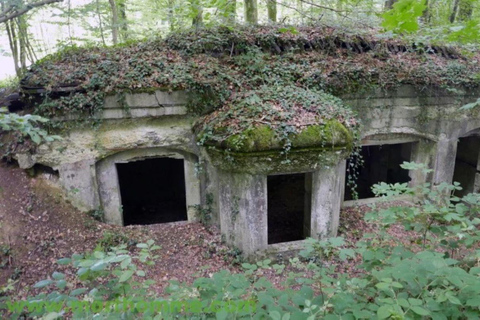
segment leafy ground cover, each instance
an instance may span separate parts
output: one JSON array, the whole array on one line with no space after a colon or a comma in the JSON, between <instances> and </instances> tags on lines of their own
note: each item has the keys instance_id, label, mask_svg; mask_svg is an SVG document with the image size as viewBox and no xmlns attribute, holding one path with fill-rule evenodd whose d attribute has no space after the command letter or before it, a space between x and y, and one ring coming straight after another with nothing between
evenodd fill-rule
<instances>
[{"instance_id":1,"label":"leafy ground cover","mask_svg":"<svg viewBox=\"0 0 480 320\"><path fill-rule=\"evenodd\" d=\"M171 315L197 319L257 318L286 319L422 319L477 319L480 311L478 249L478 195L470 195L462 199L447 196L459 185L444 185L432 191L426 186L414 190L401 185L380 185L375 189L378 194L396 194L407 191L423 195L416 205L394 202L373 210L368 207L347 208L341 212L341 236L320 241L308 240L305 249L288 261L243 261L237 251L223 247L218 231L198 224L170 224L121 228L102 224L83 214L74 211L44 179L26 177L23 171L2 165L2 214L3 246L9 246L9 250L2 250L2 296L11 299L25 299L48 302L61 302L60 310L30 310L30 316L92 318L99 312L103 317L152 318L160 319L167 316L136 307L119 313L109 309L92 312L65 310L71 301L150 301L194 299L205 307L216 301L232 303L240 301L254 301L256 309L227 312L207 310L192 313L184 307L171 311Z\"/></svg>"}]
</instances>

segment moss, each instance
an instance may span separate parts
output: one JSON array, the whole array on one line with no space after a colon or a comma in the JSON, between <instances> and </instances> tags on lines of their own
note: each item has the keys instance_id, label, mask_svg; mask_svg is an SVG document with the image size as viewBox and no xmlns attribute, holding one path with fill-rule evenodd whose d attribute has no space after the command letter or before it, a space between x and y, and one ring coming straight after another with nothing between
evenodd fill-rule
<instances>
[{"instance_id":1,"label":"moss","mask_svg":"<svg viewBox=\"0 0 480 320\"><path fill-rule=\"evenodd\" d=\"M329 120L326 124L320 125L312 125L307 127L299 133L290 135L289 139L291 144L291 149L298 149L313 148L331 146L345 146L350 148L353 143L353 137L351 132L337 120ZM274 129L267 125L263 125L256 127L247 129L243 133L232 135L219 145L223 149L228 149L238 153L251 153L267 151L275 151L282 150L286 143L277 135ZM225 131L223 127L220 131Z\"/></svg>"},{"instance_id":2,"label":"moss","mask_svg":"<svg viewBox=\"0 0 480 320\"><path fill-rule=\"evenodd\" d=\"M268 174L282 172L282 173L295 172L309 172L315 170L320 167L336 165L342 159L348 156L351 152L351 148L336 146L334 147L323 147L295 149L288 153L288 155L282 154L277 150L253 152L231 152L214 147L206 148L214 166L217 166L223 170L233 172L240 172L254 174Z\"/></svg>"},{"instance_id":3,"label":"moss","mask_svg":"<svg viewBox=\"0 0 480 320\"><path fill-rule=\"evenodd\" d=\"M330 120L324 125L315 125L309 126L299 133L294 135L291 139L292 148L301 148L317 146L330 146L334 145L349 146L353 144L353 137L350 131L337 120Z\"/></svg>"},{"instance_id":4,"label":"moss","mask_svg":"<svg viewBox=\"0 0 480 320\"><path fill-rule=\"evenodd\" d=\"M240 134L233 135L226 139L221 146L238 152L252 152L276 149L282 149L282 144L276 135L274 130L270 127L266 125L262 125L257 127L248 129Z\"/></svg>"}]
</instances>

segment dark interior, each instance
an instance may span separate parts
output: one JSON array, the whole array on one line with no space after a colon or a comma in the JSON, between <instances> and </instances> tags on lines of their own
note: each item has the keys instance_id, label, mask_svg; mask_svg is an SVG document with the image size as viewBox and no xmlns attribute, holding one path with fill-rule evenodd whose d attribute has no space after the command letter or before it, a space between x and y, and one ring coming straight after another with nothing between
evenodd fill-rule
<instances>
[{"instance_id":1,"label":"dark interior","mask_svg":"<svg viewBox=\"0 0 480 320\"><path fill-rule=\"evenodd\" d=\"M469 193L476 192L474 182L475 184L475 177L477 173L478 158L480 149L480 136L471 136L469 137L465 137L458 140L453 181L460 183L462 190L455 191L455 196L463 196Z\"/></svg>"},{"instance_id":2,"label":"dark interior","mask_svg":"<svg viewBox=\"0 0 480 320\"><path fill-rule=\"evenodd\" d=\"M187 220L186 203L184 168L184 162L182 159L162 158L156 158L116 165L118 174L122 202L123 210L124 225L141 225L181 221Z\"/></svg>"},{"instance_id":3,"label":"dark interior","mask_svg":"<svg viewBox=\"0 0 480 320\"><path fill-rule=\"evenodd\" d=\"M371 187L375 184L381 182L392 184L409 182L410 178L408 174L408 170L404 170L399 166L405 161L410 161L411 157L412 143L404 143L400 144L395 144L368 146L363 146L361 150L361 155L363 159L363 166L356 170L357 179L356 180L356 190L358 193L358 198L362 199L374 197ZM349 180L349 176L353 176L355 173L352 164L356 161L355 157L347 160L347 166L346 179ZM346 182L345 191L345 200L353 200L352 190Z\"/></svg>"},{"instance_id":4,"label":"dark interior","mask_svg":"<svg viewBox=\"0 0 480 320\"><path fill-rule=\"evenodd\" d=\"M305 199L306 195L305 188L305 174L292 174L288 175L276 175L267 177L268 209L268 244L280 243L305 239L307 236L304 231L305 217Z\"/></svg>"}]
</instances>

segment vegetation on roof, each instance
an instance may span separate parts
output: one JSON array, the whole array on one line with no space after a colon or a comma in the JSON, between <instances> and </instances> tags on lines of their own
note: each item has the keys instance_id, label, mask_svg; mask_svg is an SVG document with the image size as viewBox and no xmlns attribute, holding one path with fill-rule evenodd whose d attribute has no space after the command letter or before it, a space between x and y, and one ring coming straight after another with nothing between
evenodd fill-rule
<instances>
[{"instance_id":1,"label":"vegetation on roof","mask_svg":"<svg viewBox=\"0 0 480 320\"><path fill-rule=\"evenodd\" d=\"M476 86L480 84L480 53L465 53L459 48L405 42L397 39L381 39L369 34L350 34L331 28L317 28L313 27L291 28L274 27L250 27L201 29L172 34L165 39L157 39L115 47L99 48L72 48L48 57L34 65L22 82L26 91L44 91L44 100L35 107L38 114L51 118L66 113L83 115L83 119L92 120L97 110L102 109L105 95L121 92L144 92L158 89L165 90L185 89L193 92L189 107L190 112L198 114L214 113L207 117L196 127L202 127L201 140L207 137L216 143L251 127L262 124L258 119L266 115L262 120L281 130L280 135L288 135L290 128L297 133L305 126L289 118L300 110L320 122L341 117L341 123L351 130L351 112L340 101L334 101L333 96L381 87L388 88L404 84L412 84L425 87ZM228 128L224 132L218 128Z\"/></svg>"}]
</instances>

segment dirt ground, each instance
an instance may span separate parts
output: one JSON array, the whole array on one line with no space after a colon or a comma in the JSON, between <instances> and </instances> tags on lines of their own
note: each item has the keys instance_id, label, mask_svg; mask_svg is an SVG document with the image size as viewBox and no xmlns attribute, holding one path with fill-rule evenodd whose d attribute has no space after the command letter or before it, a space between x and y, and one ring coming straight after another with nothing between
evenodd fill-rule
<instances>
[{"instance_id":1,"label":"dirt ground","mask_svg":"<svg viewBox=\"0 0 480 320\"><path fill-rule=\"evenodd\" d=\"M159 257L154 265L145 269L147 278L155 281L153 288L160 295L171 280L192 281L198 277L207 277L214 272L226 269L236 273L241 270L239 253L223 245L217 228L207 228L198 223L177 223L122 227L109 225L97 221L90 216L77 210L64 199L61 191L55 182L55 175L43 174L32 177L13 164L0 163L0 288L8 283L8 279L14 279L14 290L9 295L22 299L36 293L32 288L35 283L48 277L55 271L64 272L71 281L75 272L74 267L60 266L54 262L61 258L69 257L74 253L83 253L93 249L102 241L115 242L116 238L127 239L132 245L151 239L162 248L157 253ZM362 219L367 207L345 208L341 214L341 226L340 231L346 237L347 243L352 244L366 232L374 231ZM339 266L341 272L355 273L355 260ZM275 284L281 283L283 275L277 275L273 272L267 276ZM402 230L392 230L397 233Z\"/></svg>"}]
</instances>

